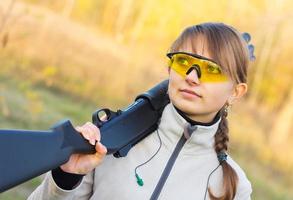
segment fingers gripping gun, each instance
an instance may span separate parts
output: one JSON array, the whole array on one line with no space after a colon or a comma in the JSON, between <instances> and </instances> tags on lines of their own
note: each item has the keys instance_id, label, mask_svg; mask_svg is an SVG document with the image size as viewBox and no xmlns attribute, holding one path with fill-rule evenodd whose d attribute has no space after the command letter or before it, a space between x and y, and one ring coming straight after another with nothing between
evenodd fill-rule
<instances>
[{"instance_id":1,"label":"fingers gripping gun","mask_svg":"<svg viewBox=\"0 0 293 200\"><path fill-rule=\"evenodd\" d=\"M54 125L50 131L11 130L0 130L0 192L4 191L61 165L68 161L69 157L74 153L95 153L95 148L86 141L74 128L69 120L65 120ZM134 102L124 110L119 110L115 112L108 109L102 109L95 112L92 117L94 124L100 128L101 136L101 143L107 147L107 154L112 154L116 157L121 157L126 156L129 150L137 143L156 129L164 107L170 102L167 93L168 80L165 80L141 95L137 96ZM101 113L106 113L106 122L100 119Z\"/></svg>"}]
</instances>

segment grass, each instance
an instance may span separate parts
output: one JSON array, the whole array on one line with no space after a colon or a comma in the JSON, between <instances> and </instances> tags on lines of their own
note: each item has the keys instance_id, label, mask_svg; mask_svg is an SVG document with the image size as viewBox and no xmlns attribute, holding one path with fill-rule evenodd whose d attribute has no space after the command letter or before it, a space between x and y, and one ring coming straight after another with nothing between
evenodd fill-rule
<instances>
[{"instance_id":1,"label":"grass","mask_svg":"<svg viewBox=\"0 0 293 200\"><path fill-rule=\"evenodd\" d=\"M277 176L273 173L269 166L262 164L261 160L257 160L253 155L250 154L246 155L243 151L240 155L234 152L234 158L244 170L247 174L248 178L251 182L253 190L252 199L263 200L289 200L293 199L293 194L289 184L287 184L285 180L288 175L284 174L280 174ZM242 151L244 150L239 150Z\"/></svg>"},{"instance_id":2,"label":"grass","mask_svg":"<svg viewBox=\"0 0 293 200\"><path fill-rule=\"evenodd\" d=\"M0 104L0 128L4 129L8 128L13 129L34 129L47 130L56 122L65 118L70 118L75 125L82 124L87 121L91 121L91 115L97 107L94 105L74 99L70 97L59 93L55 93L47 89L32 86L25 89L21 89L22 83L9 77L0 76L0 96L2 100L2 104ZM0 195L0 200L19 200L24 199L41 183L41 178L38 177L29 181L7 191L1 194ZM41 103L42 110L38 112L31 112L29 106L37 102ZM35 102L27 97L27 91L37 94L38 98Z\"/></svg>"},{"instance_id":3,"label":"grass","mask_svg":"<svg viewBox=\"0 0 293 200\"><path fill-rule=\"evenodd\" d=\"M41 182L41 177L37 177L35 178L9 190L1 194L0 195L0 200L21 200L25 199L29 196L33 189L35 189Z\"/></svg>"},{"instance_id":4,"label":"grass","mask_svg":"<svg viewBox=\"0 0 293 200\"><path fill-rule=\"evenodd\" d=\"M97 106L87 103L83 101L79 101L63 94L54 92L43 88L31 86L21 90L22 83L17 80L14 80L10 78L5 78L0 76L0 86L2 86L1 92L2 102L2 112L0 116L0 124L1 128L24 128L47 129L59 120L66 118L70 118L75 123L81 123L91 120L91 115ZM39 107L37 109L33 107Z\"/></svg>"}]
</instances>

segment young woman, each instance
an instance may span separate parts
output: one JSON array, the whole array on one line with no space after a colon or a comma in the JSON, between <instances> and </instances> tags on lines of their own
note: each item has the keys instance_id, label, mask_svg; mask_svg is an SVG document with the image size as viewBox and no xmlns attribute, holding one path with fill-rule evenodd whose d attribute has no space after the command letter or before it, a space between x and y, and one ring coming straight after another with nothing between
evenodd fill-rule
<instances>
[{"instance_id":1,"label":"young woman","mask_svg":"<svg viewBox=\"0 0 293 200\"><path fill-rule=\"evenodd\" d=\"M96 146L96 155L72 155L67 163L48 173L42 184L32 193L29 199L76 199L80 200L139 199L193 199L198 200L202 199L243 200L249 199L252 191L250 183L242 169L227 154L229 137L227 119L228 107L245 94L247 90L247 68L249 61L248 45L239 33L233 28L221 23L206 23L186 28L172 45L168 54L170 61L168 66L169 78L168 93L171 101L164 109L158 129L131 149L127 156L117 159L112 156L105 156L107 150L100 142L100 134L98 128L89 122L82 126L76 128L91 144Z\"/></svg>"}]
</instances>

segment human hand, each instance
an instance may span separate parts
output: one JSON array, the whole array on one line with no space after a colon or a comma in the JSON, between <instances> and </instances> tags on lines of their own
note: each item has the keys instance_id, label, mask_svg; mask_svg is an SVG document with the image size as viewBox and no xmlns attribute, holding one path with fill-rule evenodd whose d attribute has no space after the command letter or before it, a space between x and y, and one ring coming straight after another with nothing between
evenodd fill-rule
<instances>
[{"instance_id":1,"label":"human hand","mask_svg":"<svg viewBox=\"0 0 293 200\"><path fill-rule=\"evenodd\" d=\"M75 127L75 128L84 138L88 140L91 145L95 145L96 153L94 154L75 154L71 155L68 162L60 166L60 168L64 171L69 173L80 174L86 174L91 171L101 163L105 155L106 155L107 151L106 147L102 144L100 142L100 131L93 123L89 122L88 122L84 124L85 125Z\"/></svg>"}]
</instances>

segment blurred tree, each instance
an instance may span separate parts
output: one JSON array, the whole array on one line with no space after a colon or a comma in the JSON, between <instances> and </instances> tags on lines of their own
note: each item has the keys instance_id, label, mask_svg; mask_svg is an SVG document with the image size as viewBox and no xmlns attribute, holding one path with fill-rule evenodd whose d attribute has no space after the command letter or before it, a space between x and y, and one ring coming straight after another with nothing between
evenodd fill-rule
<instances>
[{"instance_id":1,"label":"blurred tree","mask_svg":"<svg viewBox=\"0 0 293 200\"><path fill-rule=\"evenodd\" d=\"M267 34L263 37L261 42L259 42L260 45L258 46L260 54L258 56L257 66L254 68L253 73L251 73L252 79L251 77L251 82L252 88L250 88L250 103L256 104L260 104L260 99L266 91L267 88L268 90L269 85L264 85L265 89L262 94L260 89L267 73L270 73L270 67L269 62L272 55L272 50L274 46L274 41L276 38L278 28L278 23L276 23L276 25L268 27L268 29Z\"/></svg>"},{"instance_id":2,"label":"blurred tree","mask_svg":"<svg viewBox=\"0 0 293 200\"><path fill-rule=\"evenodd\" d=\"M9 36L9 32L7 31L5 31L5 26L7 26L7 23L11 15L13 8L15 4L15 0L11 0L6 11L7 12L3 11L0 23L0 37L2 41L2 46L3 48L7 45Z\"/></svg>"},{"instance_id":3,"label":"blurred tree","mask_svg":"<svg viewBox=\"0 0 293 200\"><path fill-rule=\"evenodd\" d=\"M68 18L69 18L74 8L76 1L77 0L66 0L64 4L63 12L63 16L67 17Z\"/></svg>"},{"instance_id":4,"label":"blurred tree","mask_svg":"<svg viewBox=\"0 0 293 200\"><path fill-rule=\"evenodd\" d=\"M286 95L287 98L285 99L286 101L281 105L283 105L279 112L279 113L276 114L275 118L270 134L270 138L269 142L271 146L272 147L276 148L276 149L285 144L286 144L291 133L292 135L293 129L292 131L293 125L293 89L291 86L291 89Z\"/></svg>"},{"instance_id":5,"label":"blurred tree","mask_svg":"<svg viewBox=\"0 0 293 200\"><path fill-rule=\"evenodd\" d=\"M124 40L125 35L123 34L125 33L124 29L126 25L127 21L130 17L133 11L133 5L134 1L132 0L126 0L122 2L121 9L119 9L119 13L115 24L115 35L117 40L120 41Z\"/></svg>"},{"instance_id":6,"label":"blurred tree","mask_svg":"<svg viewBox=\"0 0 293 200\"><path fill-rule=\"evenodd\" d=\"M138 39L139 35L142 35L145 23L147 18L150 17L151 14L150 13L152 10L155 3L155 1L153 0L147 0L143 2L140 7L140 11L138 15L135 20L131 33L131 35L130 37L132 42L136 41Z\"/></svg>"}]
</instances>

